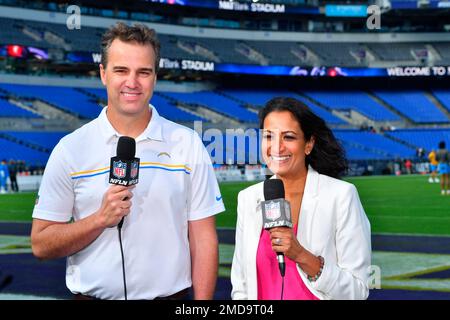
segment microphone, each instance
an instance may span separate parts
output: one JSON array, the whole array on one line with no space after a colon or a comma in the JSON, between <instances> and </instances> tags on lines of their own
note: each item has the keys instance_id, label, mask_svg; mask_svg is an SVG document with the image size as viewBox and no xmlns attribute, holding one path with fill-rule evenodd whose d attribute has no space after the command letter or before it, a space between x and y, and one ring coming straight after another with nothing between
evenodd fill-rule
<instances>
[{"instance_id":1,"label":"microphone","mask_svg":"<svg viewBox=\"0 0 450 320\"><path fill-rule=\"evenodd\" d=\"M110 166L110 170L109 183L117 185L129 186L137 184L139 179L139 171L140 159L135 157L136 148L136 144L135 140L131 137L125 136L121 136L118 141L117 148L116 156L111 158ZM121 229L124 221L124 217L123 216L117 227ZM123 199L126 200L127 198Z\"/></svg>"},{"instance_id":2,"label":"microphone","mask_svg":"<svg viewBox=\"0 0 450 320\"><path fill-rule=\"evenodd\" d=\"M269 179L264 181L264 195L265 201L261 202L262 213L263 217L263 225L264 229L268 230L275 227L287 227L292 228L290 203L285 199L285 192L282 180L278 179ZM280 252L277 252L277 258L281 276L284 277L285 273L285 263L284 254Z\"/></svg>"}]
</instances>

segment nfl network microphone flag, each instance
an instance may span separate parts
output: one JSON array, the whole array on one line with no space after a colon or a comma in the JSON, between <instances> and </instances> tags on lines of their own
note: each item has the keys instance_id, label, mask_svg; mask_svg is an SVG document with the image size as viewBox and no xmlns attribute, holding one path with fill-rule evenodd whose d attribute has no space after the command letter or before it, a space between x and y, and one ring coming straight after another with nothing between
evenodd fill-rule
<instances>
[{"instance_id":1,"label":"nfl network microphone flag","mask_svg":"<svg viewBox=\"0 0 450 320\"><path fill-rule=\"evenodd\" d=\"M263 224L264 229L268 229L281 226L288 227L292 228L293 225L291 221L291 211L289 202L282 199L273 199L275 200L264 201L262 204L263 221L264 225Z\"/></svg>"},{"instance_id":2,"label":"nfl network microphone flag","mask_svg":"<svg viewBox=\"0 0 450 320\"><path fill-rule=\"evenodd\" d=\"M136 147L134 138L123 136L119 138L117 149L117 156L111 158L110 166L110 172L109 183L119 185L128 186L137 184L138 182L139 169L140 159L135 157L135 151Z\"/></svg>"},{"instance_id":3,"label":"nfl network microphone flag","mask_svg":"<svg viewBox=\"0 0 450 320\"><path fill-rule=\"evenodd\" d=\"M114 159L117 157L111 158L111 163L112 171L111 169L110 179L109 183L127 186L133 185L138 183L139 161L138 157L132 160Z\"/></svg>"}]
</instances>

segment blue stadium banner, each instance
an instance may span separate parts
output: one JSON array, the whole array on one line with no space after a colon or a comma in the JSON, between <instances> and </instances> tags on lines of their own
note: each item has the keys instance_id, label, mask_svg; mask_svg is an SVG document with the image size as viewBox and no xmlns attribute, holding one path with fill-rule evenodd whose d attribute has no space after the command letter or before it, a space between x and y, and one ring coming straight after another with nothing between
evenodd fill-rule
<instances>
[{"instance_id":1,"label":"blue stadium banner","mask_svg":"<svg viewBox=\"0 0 450 320\"><path fill-rule=\"evenodd\" d=\"M272 65L267 66L239 64L219 63L211 61L206 61L186 59L171 59L162 57L160 60L160 69L171 70L194 71L262 75L286 76L303 77L415 77L419 76L426 77L435 77L450 76L450 66L418 66L382 68L348 68L336 66L305 67L301 66L294 66ZM101 62L101 53L91 52L71 52L66 54L66 60L75 63L93 63L97 64ZM7 55L6 46L0 47L0 55Z\"/></svg>"},{"instance_id":2,"label":"blue stadium banner","mask_svg":"<svg viewBox=\"0 0 450 320\"><path fill-rule=\"evenodd\" d=\"M367 15L367 6L365 5L325 5L325 16L334 17L366 17Z\"/></svg>"}]
</instances>

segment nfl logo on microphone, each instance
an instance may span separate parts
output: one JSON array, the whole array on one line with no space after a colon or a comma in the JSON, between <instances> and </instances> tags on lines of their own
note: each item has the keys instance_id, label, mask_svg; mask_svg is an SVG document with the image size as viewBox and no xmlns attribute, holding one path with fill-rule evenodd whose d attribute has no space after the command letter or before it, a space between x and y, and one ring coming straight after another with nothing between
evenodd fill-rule
<instances>
[{"instance_id":1,"label":"nfl logo on microphone","mask_svg":"<svg viewBox=\"0 0 450 320\"><path fill-rule=\"evenodd\" d=\"M135 179L137 176L138 175L139 163L138 161L133 161L135 162L132 162L131 166L131 170L130 175L132 179Z\"/></svg>"},{"instance_id":2,"label":"nfl logo on microphone","mask_svg":"<svg viewBox=\"0 0 450 320\"><path fill-rule=\"evenodd\" d=\"M281 212L280 203L278 202L273 202L271 201L265 204L265 211L267 219L274 221L280 218L281 216Z\"/></svg>"},{"instance_id":3,"label":"nfl logo on microphone","mask_svg":"<svg viewBox=\"0 0 450 320\"><path fill-rule=\"evenodd\" d=\"M127 164L121 161L114 161L113 164L113 174L115 177L120 179L125 177L126 176L126 172Z\"/></svg>"}]
</instances>

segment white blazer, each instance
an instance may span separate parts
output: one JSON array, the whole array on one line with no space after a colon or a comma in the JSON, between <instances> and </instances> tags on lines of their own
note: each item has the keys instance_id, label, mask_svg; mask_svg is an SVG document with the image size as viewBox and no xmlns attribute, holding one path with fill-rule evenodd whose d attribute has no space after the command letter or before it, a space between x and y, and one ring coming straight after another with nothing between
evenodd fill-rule
<instances>
[{"instance_id":1,"label":"white blazer","mask_svg":"<svg viewBox=\"0 0 450 320\"><path fill-rule=\"evenodd\" d=\"M316 256L322 256L325 261L323 272L316 282L310 282L301 268L297 264L297 269L303 281L310 291L320 299L367 299L369 291L368 286L369 269L371 264L371 248L370 225L359 198L356 188L352 184L320 174L309 166L299 217L297 237L301 245ZM260 201L264 201L263 181L243 190L238 195L236 240L231 272L232 291L231 295L232 299L257 299L257 281L256 254L262 228L262 217Z\"/></svg>"}]
</instances>

